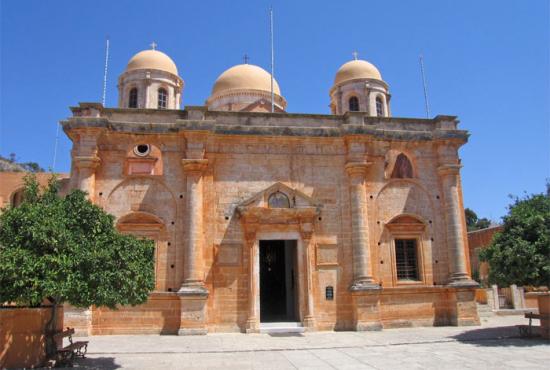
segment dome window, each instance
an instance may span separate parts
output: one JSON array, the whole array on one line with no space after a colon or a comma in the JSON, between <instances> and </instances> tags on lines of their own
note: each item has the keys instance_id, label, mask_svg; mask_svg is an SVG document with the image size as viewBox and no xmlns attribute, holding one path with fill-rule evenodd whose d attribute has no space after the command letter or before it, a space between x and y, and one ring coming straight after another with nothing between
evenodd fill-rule
<instances>
[{"instance_id":1,"label":"dome window","mask_svg":"<svg viewBox=\"0 0 550 370\"><path fill-rule=\"evenodd\" d=\"M158 109L166 109L167 107L168 94L166 90L164 88L160 88L158 91Z\"/></svg>"},{"instance_id":2,"label":"dome window","mask_svg":"<svg viewBox=\"0 0 550 370\"><path fill-rule=\"evenodd\" d=\"M137 108L138 106L138 92L137 88L132 88L129 93L129 97L128 106L130 108Z\"/></svg>"},{"instance_id":3,"label":"dome window","mask_svg":"<svg viewBox=\"0 0 550 370\"><path fill-rule=\"evenodd\" d=\"M139 144L134 147L134 154L138 156L143 157L147 156L150 152L150 146L147 144Z\"/></svg>"},{"instance_id":4,"label":"dome window","mask_svg":"<svg viewBox=\"0 0 550 370\"><path fill-rule=\"evenodd\" d=\"M383 114L384 109L383 108L383 104L382 100L380 96L379 95L376 99L376 113L378 117L383 116L384 112Z\"/></svg>"},{"instance_id":5,"label":"dome window","mask_svg":"<svg viewBox=\"0 0 550 370\"><path fill-rule=\"evenodd\" d=\"M354 96L349 99L349 111L359 111L359 101L357 97Z\"/></svg>"}]
</instances>

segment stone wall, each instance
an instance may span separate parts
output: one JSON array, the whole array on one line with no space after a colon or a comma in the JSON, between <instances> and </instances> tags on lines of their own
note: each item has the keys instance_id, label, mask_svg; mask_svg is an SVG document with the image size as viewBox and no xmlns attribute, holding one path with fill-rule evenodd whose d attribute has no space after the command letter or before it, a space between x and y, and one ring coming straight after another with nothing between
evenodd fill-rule
<instances>
[{"instance_id":1,"label":"stone wall","mask_svg":"<svg viewBox=\"0 0 550 370\"><path fill-rule=\"evenodd\" d=\"M62 124L73 141L73 185L89 193L92 200L117 218L117 225L121 231L152 238L156 241L156 288L147 305L113 311L93 308L91 322L93 334L176 332L193 317L198 320L192 331L256 331L258 323L258 281L257 260L258 241L263 238L288 238L298 240L299 319L311 329L354 329L358 316L357 302L374 303L380 311L375 326L460 324L475 321L463 295L447 284L470 283L457 149L465 140L465 133L456 129L454 117L438 117L433 120L367 117L360 113L336 116L216 112L195 108L177 112L110 109L93 106L73 108L75 116ZM396 275L394 241L398 237L418 240L418 281L402 281ZM131 148L139 144L148 144L157 149L147 158L160 170L145 174L128 173L128 163L134 160ZM394 162L400 153L405 154L413 166L412 178L391 178ZM266 199L275 191L283 192L292 206L286 210L270 209ZM354 300L350 291L352 285L381 289L380 294L367 299ZM326 300L326 287L333 287L334 300ZM196 305L196 312L186 305Z\"/></svg>"},{"instance_id":2,"label":"stone wall","mask_svg":"<svg viewBox=\"0 0 550 370\"><path fill-rule=\"evenodd\" d=\"M22 308L0 307L0 368L25 368L36 367L42 364L46 358L46 342L45 331L46 325L52 317L52 311L51 307L28 308ZM62 330L64 326L63 317L63 307L60 306L57 311L57 324L56 331L58 332Z\"/></svg>"},{"instance_id":3,"label":"stone wall","mask_svg":"<svg viewBox=\"0 0 550 370\"><path fill-rule=\"evenodd\" d=\"M116 310L92 307L91 334L94 335L127 334L176 334L179 328L180 322L180 301L174 293L153 293L150 297L147 303L137 306L126 306L120 307Z\"/></svg>"},{"instance_id":4,"label":"stone wall","mask_svg":"<svg viewBox=\"0 0 550 370\"><path fill-rule=\"evenodd\" d=\"M24 186L24 177L30 173L24 172L0 172L0 208L6 207L10 205L16 192L22 190ZM52 175L51 173L42 172L35 174L37 180L41 186L46 186ZM69 178L69 174L65 173L57 174L58 179L62 181L62 186L61 191L64 192L66 187L65 185L67 181L63 181Z\"/></svg>"}]
</instances>

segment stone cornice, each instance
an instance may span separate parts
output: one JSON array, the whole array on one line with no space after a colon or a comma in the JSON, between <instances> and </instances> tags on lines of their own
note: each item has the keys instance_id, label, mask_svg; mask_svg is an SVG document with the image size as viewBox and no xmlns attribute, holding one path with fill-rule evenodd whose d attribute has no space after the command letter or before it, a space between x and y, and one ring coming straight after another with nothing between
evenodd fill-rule
<instances>
[{"instance_id":1,"label":"stone cornice","mask_svg":"<svg viewBox=\"0 0 550 370\"><path fill-rule=\"evenodd\" d=\"M181 161L183 168L185 172L201 172L205 170L207 168L208 164L208 159L182 159Z\"/></svg>"},{"instance_id":2,"label":"stone cornice","mask_svg":"<svg viewBox=\"0 0 550 370\"><path fill-rule=\"evenodd\" d=\"M345 166L346 171L349 176L358 175L365 175L368 168L371 163L367 162L347 162Z\"/></svg>"},{"instance_id":3,"label":"stone cornice","mask_svg":"<svg viewBox=\"0 0 550 370\"><path fill-rule=\"evenodd\" d=\"M95 169L100 163L100 158L99 158L95 156L75 156L74 155L73 160L74 165L78 168L90 168Z\"/></svg>"},{"instance_id":4,"label":"stone cornice","mask_svg":"<svg viewBox=\"0 0 550 370\"><path fill-rule=\"evenodd\" d=\"M203 131L211 135L256 136L319 137L333 138L355 136L367 136L373 139L399 141L455 141L459 146L467 142L469 135L467 131L457 129L458 120L453 116L438 116L432 119L426 119L383 117L371 117L362 112L350 112L343 115L313 115L303 114L244 112L220 112L208 111L201 107L188 107L184 110L122 109L104 108L86 103L73 110L75 116L61 122L63 128L67 133L77 128L103 128L110 131L134 134L165 134L182 133L190 131ZM93 109L100 116L91 116L75 115L83 109Z\"/></svg>"},{"instance_id":5,"label":"stone cornice","mask_svg":"<svg viewBox=\"0 0 550 370\"><path fill-rule=\"evenodd\" d=\"M445 175L449 174L454 175L459 174L460 170L463 166L459 164L443 164L437 168L438 173L441 175Z\"/></svg>"}]
</instances>

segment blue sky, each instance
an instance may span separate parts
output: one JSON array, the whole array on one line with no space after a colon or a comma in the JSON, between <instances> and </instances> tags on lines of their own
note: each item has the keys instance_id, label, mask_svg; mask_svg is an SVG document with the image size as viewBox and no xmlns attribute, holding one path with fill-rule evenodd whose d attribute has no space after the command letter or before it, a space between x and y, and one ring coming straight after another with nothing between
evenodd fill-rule
<instances>
[{"instance_id":1,"label":"blue sky","mask_svg":"<svg viewBox=\"0 0 550 370\"><path fill-rule=\"evenodd\" d=\"M397 117L425 117L418 56L424 54L432 116L439 114L458 115L463 129L471 131L470 141L461 150L465 204L480 215L496 220L505 214L510 195L544 191L546 177L550 177L549 69L549 2L545 0L513 1L440 0L390 1L174 1L47 1L1 0L1 39L0 154L16 153L20 161L36 161L46 168L51 167L57 122L70 115L69 107L81 102L101 101L105 39L109 34L111 51L107 98L107 106L117 105L117 78L132 55L156 41L159 49L173 57L186 84L183 105L203 105L218 74L241 61L246 52L253 63L269 69L269 38L268 7L273 4L275 17L276 78L287 101L289 112L328 113L328 92L338 66L351 59L354 50L379 68L392 93L392 114ZM69 171L71 142L61 133L58 148L57 171Z\"/></svg>"}]
</instances>

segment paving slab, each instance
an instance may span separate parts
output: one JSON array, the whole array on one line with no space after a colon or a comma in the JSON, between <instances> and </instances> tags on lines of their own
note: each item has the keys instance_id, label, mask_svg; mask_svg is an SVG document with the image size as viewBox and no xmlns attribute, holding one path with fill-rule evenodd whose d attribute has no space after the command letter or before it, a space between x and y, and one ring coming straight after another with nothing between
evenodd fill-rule
<instances>
[{"instance_id":1,"label":"paving slab","mask_svg":"<svg viewBox=\"0 0 550 370\"><path fill-rule=\"evenodd\" d=\"M388 329L378 332L320 332L297 334L210 334L202 336L126 335L94 336L84 339L90 341L87 358L76 362L74 367L85 369L283 369L482 369L547 369L550 362L550 342L534 338L521 338L516 325L525 324L523 316L494 316L482 319L482 326L470 327L427 327Z\"/></svg>"}]
</instances>

